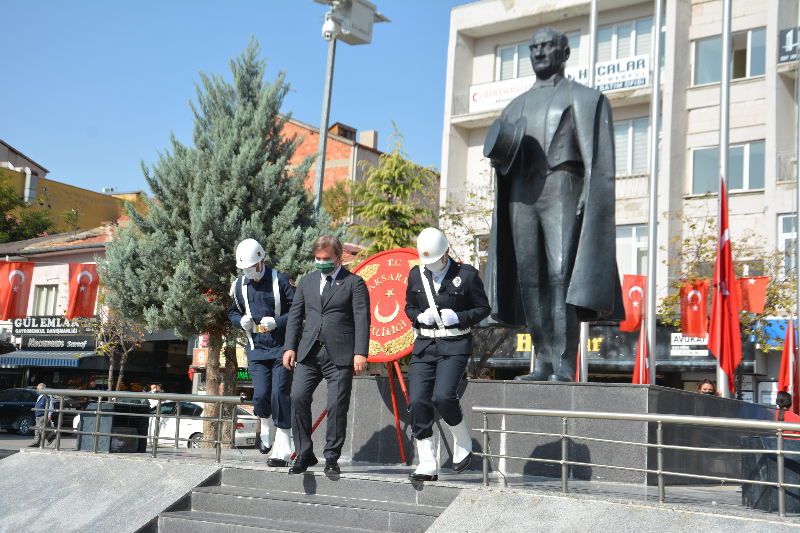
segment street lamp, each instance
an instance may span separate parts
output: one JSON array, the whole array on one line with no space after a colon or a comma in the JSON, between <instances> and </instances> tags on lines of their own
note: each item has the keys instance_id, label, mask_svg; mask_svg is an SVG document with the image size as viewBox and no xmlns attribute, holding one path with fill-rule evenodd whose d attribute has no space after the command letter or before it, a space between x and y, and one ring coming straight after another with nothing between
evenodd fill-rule
<instances>
[{"instance_id":1,"label":"street lamp","mask_svg":"<svg viewBox=\"0 0 800 533\"><path fill-rule=\"evenodd\" d=\"M321 208L325 158L335 55L336 41L341 40L349 45L367 44L371 43L373 23L378 22L391 22L388 18L376 11L376 6L365 0L313 0L318 3L330 6L331 11L326 14L322 30L322 37L329 42L319 141L318 156L316 166L313 195L315 213L318 213Z\"/></svg>"}]
</instances>

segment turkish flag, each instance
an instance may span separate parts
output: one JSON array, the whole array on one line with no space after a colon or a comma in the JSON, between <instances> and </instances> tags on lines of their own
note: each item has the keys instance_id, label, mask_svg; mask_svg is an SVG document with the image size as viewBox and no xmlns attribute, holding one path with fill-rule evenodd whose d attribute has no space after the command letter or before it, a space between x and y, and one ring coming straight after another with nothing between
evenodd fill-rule
<instances>
[{"instance_id":1,"label":"turkish flag","mask_svg":"<svg viewBox=\"0 0 800 533\"><path fill-rule=\"evenodd\" d=\"M626 317L620 324L620 331L632 332L639 330L642 325L644 314L645 297L647 276L633 275L625 275L623 280L622 291L623 300Z\"/></svg>"},{"instance_id":2,"label":"turkish flag","mask_svg":"<svg viewBox=\"0 0 800 533\"><path fill-rule=\"evenodd\" d=\"M86 317L90 318L94 316L94 312L99 284L99 278L95 264L85 264L69 263L69 302L66 316L69 321L76 317Z\"/></svg>"},{"instance_id":3,"label":"turkish flag","mask_svg":"<svg viewBox=\"0 0 800 533\"><path fill-rule=\"evenodd\" d=\"M710 283L708 279L700 281L687 282L680 290L681 326L682 335L685 337L696 337L703 338L707 335L708 317L708 295Z\"/></svg>"},{"instance_id":4,"label":"turkish flag","mask_svg":"<svg viewBox=\"0 0 800 533\"><path fill-rule=\"evenodd\" d=\"M741 278L736 280L737 294L741 310L759 314L763 314L765 303L767 287L770 279L767 275L760 277Z\"/></svg>"},{"instance_id":5,"label":"turkish flag","mask_svg":"<svg viewBox=\"0 0 800 533\"><path fill-rule=\"evenodd\" d=\"M708 348L718 360L720 368L727 374L730 391L734 392L734 372L741 360L741 335L739 317L739 308L734 274L728 218L727 193L724 182L720 179L719 195L720 199L719 233L715 269L712 286L713 290L711 318L709 328L709 341Z\"/></svg>"},{"instance_id":6,"label":"turkish flag","mask_svg":"<svg viewBox=\"0 0 800 533\"><path fill-rule=\"evenodd\" d=\"M636 357L632 383L635 384L650 384L648 351L647 346L646 329L643 325L640 330L640 334L636 353Z\"/></svg>"},{"instance_id":7,"label":"turkish flag","mask_svg":"<svg viewBox=\"0 0 800 533\"><path fill-rule=\"evenodd\" d=\"M800 414L799 408L800 404L798 400L798 376L797 353L793 320L790 318L787 329L782 356L779 380L778 390L789 392L792 396L793 403L791 411L796 414Z\"/></svg>"},{"instance_id":8,"label":"turkish flag","mask_svg":"<svg viewBox=\"0 0 800 533\"><path fill-rule=\"evenodd\" d=\"M26 317L34 266L33 262L4 262L0 266L0 320L8 320Z\"/></svg>"}]
</instances>

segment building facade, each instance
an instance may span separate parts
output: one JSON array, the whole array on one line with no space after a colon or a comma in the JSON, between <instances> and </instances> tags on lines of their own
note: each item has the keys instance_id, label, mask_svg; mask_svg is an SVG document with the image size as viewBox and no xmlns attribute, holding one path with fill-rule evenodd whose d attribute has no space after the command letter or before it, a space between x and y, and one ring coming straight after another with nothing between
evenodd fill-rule
<instances>
[{"instance_id":1,"label":"building facade","mask_svg":"<svg viewBox=\"0 0 800 533\"><path fill-rule=\"evenodd\" d=\"M722 10L722 0L666 1L662 28L654 28L654 3L629 0L599 3L597 43L596 87L604 92L612 104L616 153L616 195L617 261L621 274L646 274L648 203L651 135L659 137L658 212L674 214L658 218L657 296L664 297L672 272L666 265L675 251L669 243L686 236L686 228L675 213L691 218L716 217L719 146ZM730 229L733 236L753 231L766 250L785 249L796 238L795 169L797 60L791 45L797 41L798 2L791 0L732 0L732 76L730 92ZM550 25L568 35L571 53L565 74L579 81L587 79L590 51L589 0L566 0L555 3L542 0L486 0L451 10L444 116L441 205L456 210L469 196L491 199L493 174L481 151L488 129L507 103L530 87L534 79L527 45L536 30ZM777 380L779 354L752 356L753 397L759 397L758 381ZM652 70L660 65L662 72L662 104L661 131L653 132L650 110L652 94ZM465 240L473 249L461 251L480 266L490 228L486 224ZM686 384L712 376L713 357L704 364L683 365L679 382ZM653 58L655 38L661 39L663 57Z\"/></svg>"}]
</instances>

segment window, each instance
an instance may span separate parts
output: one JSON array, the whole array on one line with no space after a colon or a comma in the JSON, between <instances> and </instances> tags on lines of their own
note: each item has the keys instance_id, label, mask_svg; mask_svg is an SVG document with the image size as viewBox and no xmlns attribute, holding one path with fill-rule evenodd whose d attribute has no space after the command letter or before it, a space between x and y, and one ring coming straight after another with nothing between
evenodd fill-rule
<instances>
[{"instance_id":1,"label":"window","mask_svg":"<svg viewBox=\"0 0 800 533\"><path fill-rule=\"evenodd\" d=\"M566 68L580 67L580 42L581 36L580 32L567 33L570 50L570 56L566 64Z\"/></svg>"},{"instance_id":2,"label":"window","mask_svg":"<svg viewBox=\"0 0 800 533\"><path fill-rule=\"evenodd\" d=\"M741 79L764 75L766 62L766 30L762 28L733 34L731 38L731 79ZM709 38L695 41L694 85L699 85L721 81L722 43L721 35Z\"/></svg>"},{"instance_id":3,"label":"window","mask_svg":"<svg viewBox=\"0 0 800 533\"><path fill-rule=\"evenodd\" d=\"M479 274L482 280L484 278L488 256L488 252L490 240L488 235L476 237L475 244L475 248L476 252L473 266L479 270Z\"/></svg>"},{"instance_id":4,"label":"window","mask_svg":"<svg viewBox=\"0 0 800 533\"><path fill-rule=\"evenodd\" d=\"M651 53L652 45L653 18L646 19L598 28L597 62L608 61Z\"/></svg>"},{"instance_id":5,"label":"window","mask_svg":"<svg viewBox=\"0 0 800 533\"><path fill-rule=\"evenodd\" d=\"M58 289L58 285L42 285L36 287L35 294L35 301L34 316L52 316L57 314L56 310L56 306Z\"/></svg>"},{"instance_id":6,"label":"window","mask_svg":"<svg viewBox=\"0 0 800 533\"><path fill-rule=\"evenodd\" d=\"M530 50L529 46L530 42L526 42L515 45L498 48L497 56L496 79L503 80L531 76L535 75L530 58ZM566 34L569 40L570 56L566 64L566 68L577 67L580 63L580 32L575 32Z\"/></svg>"},{"instance_id":7,"label":"window","mask_svg":"<svg viewBox=\"0 0 800 533\"><path fill-rule=\"evenodd\" d=\"M648 169L648 138L649 118L645 118L614 123L616 170L616 174L633 174L646 173Z\"/></svg>"},{"instance_id":8,"label":"window","mask_svg":"<svg viewBox=\"0 0 800 533\"><path fill-rule=\"evenodd\" d=\"M617 226L616 233L617 263L620 275L646 275L647 269L647 225L639 225L637 226Z\"/></svg>"},{"instance_id":9,"label":"window","mask_svg":"<svg viewBox=\"0 0 800 533\"><path fill-rule=\"evenodd\" d=\"M729 166L728 191L747 190L756 190L764 188L765 161L765 141L759 141L744 144L731 146L729 152ZM695 149L693 153L693 169L692 194L704 194L708 192L714 193L718 192L719 154L719 147Z\"/></svg>"},{"instance_id":10,"label":"window","mask_svg":"<svg viewBox=\"0 0 800 533\"><path fill-rule=\"evenodd\" d=\"M797 223L797 216L794 214L789 214L785 215L779 215L778 220L778 248L785 253L785 263L787 274L789 276L794 269L796 256L795 246L797 235L796 225Z\"/></svg>"}]
</instances>

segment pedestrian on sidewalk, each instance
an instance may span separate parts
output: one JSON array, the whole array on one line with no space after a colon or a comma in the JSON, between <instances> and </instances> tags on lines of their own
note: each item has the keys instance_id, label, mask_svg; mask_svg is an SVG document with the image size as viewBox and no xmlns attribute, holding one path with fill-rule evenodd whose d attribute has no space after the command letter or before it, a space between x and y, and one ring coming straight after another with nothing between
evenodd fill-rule
<instances>
[{"instance_id":1,"label":"pedestrian on sidewalk","mask_svg":"<svg viewBox=\"0 0 800 533\"><path fill-rule=\"evenodd\" d=\"M35 406L36 428L34 442L27 447L40 447L40 438L46 438L48 445L55 439L55 434L51 433L46 437L42 436L44 428L52 426L52 411L54 404L52 395L45 395L40 392L47 386L43 383L39 383L37 387L38 397ZM44 409L50 409L46 413Z\"/></svg>"}]
</instances>

